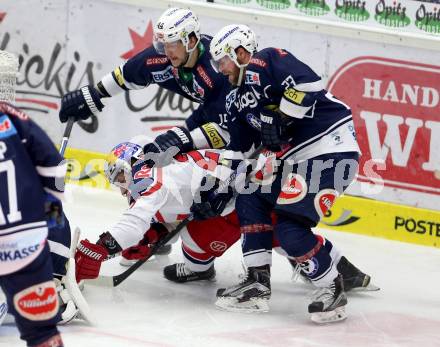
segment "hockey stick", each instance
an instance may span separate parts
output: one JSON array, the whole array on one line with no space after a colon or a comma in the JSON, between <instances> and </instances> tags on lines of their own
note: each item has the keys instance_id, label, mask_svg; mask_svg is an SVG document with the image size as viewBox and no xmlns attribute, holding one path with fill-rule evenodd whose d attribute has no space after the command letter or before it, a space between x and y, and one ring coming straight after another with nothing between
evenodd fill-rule
<instances>
[{"instance_id":1,"label":"hockey stick","mask_svg":"<svg viewBox=\"0 0 440 347\"><path fill-rule=\"evenodd\" d=\"M62 279L62 281L69 294L79 311L81 317L91 325L94 325L94 319L88 304L82 294L76 280L75 272L76 266L74 257L77 245L79 241L80 233L79 228L76 228L74 232L73 237L70 248L70 257L68 261L67 271L66 275Z\"/></svg>"},{"instance_id":2,"label":"hockey stick","mask_svg":"<svg viewBox=\"0 0 440 347\"><path fill-rule=\"evenodd\" d=\"M194 217L192 213L191 213L181 222L179 224L176 228L161 239L153 246L151 251L149 255L145 258L139 260L122 273L118 275L107 277L109 276L101 276L97 279L92 281L96 284L103 284L112 287L116 287L126 279L136 270L158 252L156 251L166 244L178 234ZM239 174L246 173L246 166L239 166L226 180L221 183L214 193L216 195L223 191L226 187L231 185L235 180ZM259 146L250 156L249 159L255 159L260 153L263 147Z\"/></svg>"},{"instance_id":3,"label":"hockey stick","mask_svg":"<svg viewBox=\"0 0 440 347\"><path fill-rule=\"evenodd\" d=\"M72 117L69 117L68 120L63 136L60 146L59 154L60 152L61 156L63 156L67 146L67 144L69 140L73 125L75 121L76 120Z\"/></svg>"},{"instance_id":4,"label":"hockey stick","mask_svg":"<svg viewBox=\"0 0 440 347\"><path fill-rule=\"evenodd\" d=\"M110 287L116 287L124 281L135 271L147 261L154 255L155 255L160 248L166 244L176 236L189 222L193 220L193 216L194 215L190 214L181 222L177 226L177 227L166 235L156 243L153 246L150 253L146 258L140 259L126 270L118 275L110 276L102 275L95 279L89 280L85 280L90 284L103 286Z\"/></svg>"}]
</instances>

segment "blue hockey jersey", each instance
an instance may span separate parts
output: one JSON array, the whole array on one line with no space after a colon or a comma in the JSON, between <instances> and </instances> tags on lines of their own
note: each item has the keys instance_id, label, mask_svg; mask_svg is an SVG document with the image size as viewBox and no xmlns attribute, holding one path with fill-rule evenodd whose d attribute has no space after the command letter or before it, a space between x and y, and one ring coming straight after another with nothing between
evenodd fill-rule
<instances>
[{"instance_id":1,"label":"blue hockey jersey","mask_svg":"<svg viewBox=\"0 0 440 347\"><path fill-rule=\"evenodd\" d=\"M61 164L62 158L44 131L22 112L8 104L0 102L0 275L14 272L27 265L41 253L48 232L44 208L46 195L45 191L57 197L62 198L66 168L66 164Z\"/></svg>"},{"instance_id":2,"label":"blue hockey jersey","mask_svg":"<svg viewBox=\"0 0 440 347\"><path fill-rule=\"evenodd\" d=\"M253 55L246 69L244 80L240 86L232 90L226 97L226 108L229 115L229 131L231 135L231 150L249 151L251 145L260 142L259 135L261 125L260 114L263 108L268 105L278 105L286 128L288 149L282 158L291 158L295 160L303 160L325 153L355 151L359 151L355 137L355 133L350 108L324 89L321 78L309 67L284 49L266 48Z\"/></svg>"},{"instance_id":3,"label":"blue hockey jersey","mask_svg":"<svg viewBox=\"0 0 440 347\"><path fill-rule=\"evenodd\" d=\"M214 122L222 125L226 114L223 101L229 88L227 78L214 70L210 62L211 56L209 52L210 36L202 35L199 44L199 56L195 66L191 68L175 68L165 55L158 54L152 45L128 60L124 64L105 76L98 85L102 84L107 94L111 97L125 90L145 88L152 84L156 84L168 90L172 91L193 101L201 104L186 121L189 131L208 122Z\"/></svg>"}]
</instances>

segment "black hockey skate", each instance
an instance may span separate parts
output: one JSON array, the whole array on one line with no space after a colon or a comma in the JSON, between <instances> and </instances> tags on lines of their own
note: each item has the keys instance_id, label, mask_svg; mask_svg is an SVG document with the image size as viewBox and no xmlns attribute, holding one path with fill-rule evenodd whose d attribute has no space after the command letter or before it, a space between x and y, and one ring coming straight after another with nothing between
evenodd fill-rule
<instances>
[{"instance_id":1,"label":"black hockey skate","mask_svg":"<svg viewBox=\"0 0 440 347\"><path fill-rule=\"evenodd\" d=\"M217 294L217 300L215 304L219 308L229 311L240 312L268 312L269 310L268 301L271 295L270 274L270 266L268 265L258 267L249 267L247 270L246 277L237 285L227 288L218 289Z\"/></svg>"},{"instance_id":2,"label":"black hockey skate","mask_svg":"<svg viewBox=\"0 0 440 347\"><path fill-rule=\"evenodd\" d=\"M169 280L175 282L179 283L183 283L192 281L209 280L214 280L216 273L213 264L209 269L205 271L198 272L194 272L190 270L186 267L184 263L177 263L175 264L166 266L163 271L164 277Z\"/></svg>"},{"instance_id":3,"label":"black hockey skate","mask_svg":"<svg viewBox=\"0 0 440 347\"><path fill-rule=\"evenodd\" d=\"M339 273L343 276L344 288L347 293L352 290L363 291L375 291L381 289L378 287L370 284L371 277L361 271L346 259L343 255L337 265L337 269Z\"/></svg>"},{"instance_id":4,"label":"black hockey skate","mask_svg":"<svg viewBox=\"0 0 440 347\"><path fill-rule=\"evenodd\" d=\"M311 315L311 320L316 323L322 324L323 323L328 323L340 321L346 319L345 306L347 303L347 298L344 290L344 286L342 277L340 273L328 287L320 288L313 293L312 303L308 307L308 311Z\"/></svg>"}]
</instances>

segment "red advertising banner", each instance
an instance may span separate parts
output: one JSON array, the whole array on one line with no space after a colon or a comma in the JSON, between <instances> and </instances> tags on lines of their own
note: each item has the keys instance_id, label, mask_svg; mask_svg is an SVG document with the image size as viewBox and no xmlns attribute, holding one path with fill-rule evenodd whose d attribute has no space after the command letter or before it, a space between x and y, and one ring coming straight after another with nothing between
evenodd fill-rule
<instances>
[{"instance_id":1,"label":"red advertising banner","mask_svg":"<svg viewBox=\"0 0 440 347\"><path fill-rule=\"evenodd\" d=\"M349 104L352 109L358 139L362 152L361 165L358 180L372 182L383 182L384 186L440 195L440 66L428 65L405 61L366 56L350 60L338 69L329 81L328 88L330 92Z\"/></svg>"}]
</instances>

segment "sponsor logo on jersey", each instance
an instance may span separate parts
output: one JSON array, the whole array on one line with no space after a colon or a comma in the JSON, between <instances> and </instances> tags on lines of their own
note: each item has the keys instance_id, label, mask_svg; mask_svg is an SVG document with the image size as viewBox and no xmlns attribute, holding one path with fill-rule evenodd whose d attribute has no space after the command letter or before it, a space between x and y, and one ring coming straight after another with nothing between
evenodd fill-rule
<instances>
[{"instance_id":1,"label":"sponsor logo on jersey","mask_svg":"<svg viewBox=\"0 0 440 347\"><path fill-rule=\"evenodd\" d=\"M146 60L146 64L147 66L152 65L157 65L164 64L168 62L168 58L166 57L151 57L153 58L149 58Z\"/></svg>"},{"instance_id":2,"label":"sponsor logo on jersey","mask_svg":"<svg viewBox=\"0 0 440 347\"><path fill-rule=\"evenodd\" d=\"M284 95L285 98L296 104L301 105L301 104L303 100L306 95L306 93L299 91L293 88L289 88L285 90Z\"/></svg>"},{"instance_id":3,"label":"sponsor logo on jersey","mask_svg":"<svg viewBox=\"0 0 440 347\"><path fill-rule=\"evenodd\" d=\"M212 123L208 123L201 126L204 131L204 133L208 140L212 148L222 148L226 145L223 139L215 127Z\"/></svg>"},{"instance_id":4,"label":"sponsor logo on jersey","mask_svg":"<svg viewBox=\"0 0 440 347\"><path fill-rule=\"evenodd\" d=\"M34 253L38 250L40 245L36 244L37 245L32 245L21 249L9 250L4 250L3 246L0 252L0 261L5 262L10 261L14 261L24 259Z\"/></svg>"},{"instance_id":5,"label":"sponsor logo on jersey","mask_svg":"<svg viewBox=\"0 0 440 347\"><path fill-rule=\"evenodd\" d=\"M261 128L261 120L256 116L250 113L249 112L246 116L247 122L254 128L258 130L262 129Z\"/></svg>"},{"instance_id":6,"label":"sponsor logo on jersey","mask_svg":"<svg viewBox=\"0 0 440 347\"><path fill-rule=\"evenodd\" d=\"M245 83L251 85L261 85L260 80L259 73L251 71L246 71L246 74Z\"/></svg>"},{"instance_id":7,"label":"sponsor logo on jersey","mask_svg":"<svg viewBox=\"0 0 440 347\"><path fill-rule=\"evenodd\" d=\"M14 126L8 116L5 115L0 117L0 139L9 137L17 133L17 132Z\"/></svg>"},{"instance_id":8,"label":"sponsor logo on jersey","mask_svg":"<svg viewBox=\"0 0 440 347\"><path fill-rule=\"evenodd\" d=\"M199 74L208 87L212 89L213 88L213 84L212 81L206 72L201 65L198 65L196 69Z\"/></svg>"},{"instance_id":9,"label":"sponsor logo on jersey","mask_svg":"<svg viewBox=\"0 0 440 347\"><path fill-rule=\"evenodd\" d=\"M223 252L227 250L227 244L225 242L219 241L214 241L210 243L210 247L212 251L217 252Z\"/></svg>"},{"instance_id":10,"label":"sponsor logo on jersey","mask_svg":"<svg viewBox=\"0 0 440 347\"><path fill-rule=\"evenodd\" d=\"M198 94L203 98L205 94L205 91L204 90L197 81L196 79L193 79L193 88L197 93Z\"/></svg>"},{"instance_id":11,"label":"sponsor logo on jersey","mask_svg":"<svg viewBox=\"0 0 440 347\"><path fill-rule=\"evenodd\" d=\"M7 115L14 116L22 120L27 121L29 118L25 113L12 106L9 104L2 102L0 102L0 114L2 114L2 113Z\"/></svg>"},{"instance_id":12,"label":"sponsor logo on jersey","mask_svg":"<svg viewBox=\"0 0 440 347\"><path fill-rule=\"evenodd\" d=\"M247 92L242 94L237 95L235 101L234 99L234 104L237 108L238 112L241 112L245 107L254 108L258 106L258 101L255 95L251 92Z\"/></svg>"},{"instance_id":13,"label":"sponsor logo on jersey","mask_svg":"<svg viewBox=\"0 0 440 347\"><path fill-rule=\"evenodd\" d=\"M264 68L268 65L267 64L264 60L257 58L251 58L249 64L253 64Z\"/></svg>"},{"instance_id":14,"label":"sponsor logo on jersey","mask_svg":"<svg viewBox=\"0 0 440 347\"><path fill-rule=\"evenodd\" d=\"M172 66L170 66L165 69L160 71L152 72L151 72L153 79L156 83L161 83L174 78L174 75L172 71Z\"/></svg>"},{"instance_id":15,"label":"sponsor logo on jersey","mask_svg":"<svg viewBox=\"0 0 440 347\"><path fill-rule=\"evenodd\" d=\"M155 171L147 165L143 165L135 174L133 178L136 180L137 179L141 179L154 177L153 172Z\"/></svg>"},{"instance_id":16,"label":"sponsor logo on jersey","mask_svg":"<svg viewBox=\"0 0 440 347\"><path fill-rule=\"evenodd\" d=\"M330 209L334 203L339 194L336 190L332 189L325 189L320 191L315 195L314 202L315 209L321 219L325 216Z\"/></svg>"},{"instance_id":17,"label":"sponsor logo on jersey","mask_svg":"<svg viewBox=\"0 0 440 347\"><path fill-rule=\"evenodd\" d=\"M289 204L296 203L302 200L306 196L307 192L307 185L303 177L295 173L290 173L287 178L286 182L285 182L277 199L277 204Z\"/></svg>"},{"instance_id":18,"label":"sponsor logo on jersey","mask_svg":"<svg viewBox=\"0 0 440 347\"><path fill-rule=\"evenodd\" d=\"M16 311L25 318L34 321L41 321L53 318L58 312L58 302L55 284L53 281L48 281L30 287L15 294L13 300Z\"/></svg>"}]
</instances>

